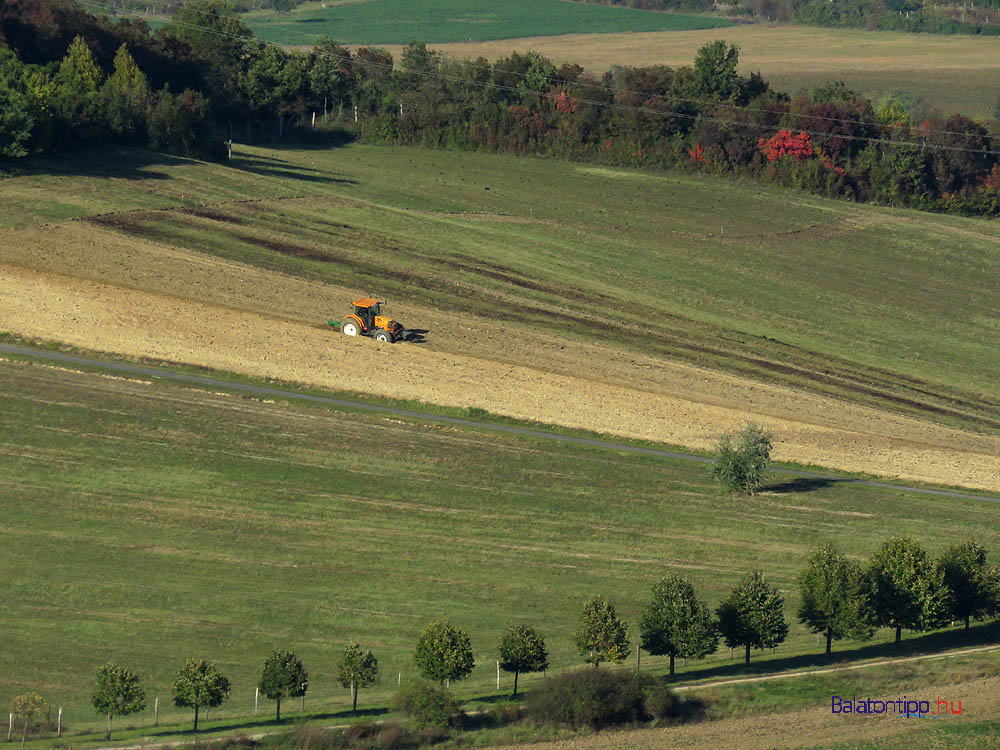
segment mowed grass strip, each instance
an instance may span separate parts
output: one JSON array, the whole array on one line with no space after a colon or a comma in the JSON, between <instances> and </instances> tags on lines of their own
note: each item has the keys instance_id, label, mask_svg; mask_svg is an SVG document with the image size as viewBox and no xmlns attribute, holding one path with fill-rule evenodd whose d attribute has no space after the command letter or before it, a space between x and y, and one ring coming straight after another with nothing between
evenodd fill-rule
<instances>
[{"instance_id":1,"label":"mowed grass strip","mask_svg":"<svg viewBox=\"0 0 1000 750\"><path fill-rule=\"evenodd\" d=\"M313 44L325 35L342 42L361 44L407 44L411 42L460 42L594 32L637 32L716 28L733 26L729 20L689 14L661 13L559 0L509 0L501 5L483 0L451 0L447 3L430 0L370 0L356 3L307 3L286 14L277 15L270 9L245 14L245 21L260 39L284 45Z\"/></svg>"},{"instance_id":2,"label":"mowed grass strip","mask_svg":"<svg viewBox=\"0 0 1000 750\"><path fill-rule=\"evenodd\" d=\"M575 337L795 385L980 431L1000 430L995 338L1000 316L1000 227L991 222L857 205L697 175L655 173L497 155L364 146L327 150L263 149L240 146L232 163L187 168L159 183L158 199L171 209L180 190L191 196L176 210L112 212L120 198L106 194L94 223L132 236L390 297L532 330L541 336ZM35 172L0 183L0 195L55 192L66 181ZM82 195L102 181L87 175L69 183Z\"/></svg>"},{"instance_id":3,"label":"mowed grass strip","mask_svg":"<svg viewBox=\"0 0 1000 750\"><path fill-rule=\"evenodd\" d=\"M385 679L370 700L385 700L399 672L412 677L412 648L423 625L443 614L470 631L479 664L464 688L484 694L495 688L495 647L507 622L531 621L546 635L555 669L579 663L571 640L582 601L595 592L611 597L634 628L652 581L672 572L687 576L713 604L749 569L763 569L786 594L789 619L797 603L795 576L812 548L830 538L861 559L891 534L913 534L932 552L975 534L994 555L1000 544L995 504L938 499L864 487L825 486L804 494L775 478L765 493L751 500L719 493L702 466L395 418L298 406L20 363L1 362L0 468L3 515L0 569L7 571L0 657L0 701L31 689L67 709L66 724L81 727L94 720L88 700L95 666L112 659L138 670L151 696L161 696L161 721L180 720L185 714L164 709L172 675L187 656L213 658L234 681L233 701L218 716L248 714L262 658L274 646L297 650L312 674L307 710L341 710L349 698L334 680L335 656L347 641L358 640L377 653ZM813 636L795 624L778 657L822 650ZM712 663L729 664L725 650Z\"/></svg>"}]
</instances>

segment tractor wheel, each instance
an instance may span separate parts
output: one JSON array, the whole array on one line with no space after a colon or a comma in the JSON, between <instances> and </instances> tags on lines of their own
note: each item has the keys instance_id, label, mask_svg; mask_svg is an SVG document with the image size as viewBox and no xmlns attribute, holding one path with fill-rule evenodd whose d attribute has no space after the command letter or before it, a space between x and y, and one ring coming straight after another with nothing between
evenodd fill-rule
<instances>
[{"instance_id":1,"label":"tractor wheel","mask_svg":"<svg viewBox=\"0 0 1000 750\"><path fill-rule=\"evenodd\" d=\"M358 327L356 323L352 321L346 321L342 324L341 329L344 334L348 336L357 336L359 332Z\"/></svg>"},{"instance_id":2,"label":"tractor wheel","mask_svg":"<svg viewBox=\"0 0 1000 750\"><path fill-rule=\"evenodd\" d=\"M394 337L392 333L387 331L380 331L375 334L374 338L378 341L393 343L394 341Z\"/></svg>"}]
</instances>

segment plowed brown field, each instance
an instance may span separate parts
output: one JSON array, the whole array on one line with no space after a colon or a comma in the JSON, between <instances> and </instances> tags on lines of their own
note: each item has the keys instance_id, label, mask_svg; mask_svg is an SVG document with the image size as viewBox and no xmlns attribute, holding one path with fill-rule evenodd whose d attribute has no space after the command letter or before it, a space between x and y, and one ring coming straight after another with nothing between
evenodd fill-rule
<instances>
[{"instance_id":1,"label":"plowed brown field","mask_svg":"<svg viewBox=\"0 0 1000 750\"><path fill-rule=\"evenodd\" d=\"M340 315L361 290L337 288L120 235L88 223L72 221L54 225L0 232L0 330L118 354L153 357L320 386L456 406L475 406L508 416L703 449L710 447L721 433L756 418L776 433L775 457L875 475L1000 491L1000 439L953 429L785 387L767 385L600 345L581 345L480 320L407 305L395 305L389 312L411 327L429 329L426 344L383 345L367 339L348 339L321 323L329 317Z\"/></svg>"}]
</instances>

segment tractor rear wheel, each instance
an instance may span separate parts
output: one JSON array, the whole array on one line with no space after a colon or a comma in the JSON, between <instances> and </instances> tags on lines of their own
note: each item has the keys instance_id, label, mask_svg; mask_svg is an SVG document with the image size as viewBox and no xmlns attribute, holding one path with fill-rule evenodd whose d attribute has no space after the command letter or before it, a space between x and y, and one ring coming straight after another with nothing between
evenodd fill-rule
<instances>
[{"instance_id":1,"label":"tractor rear wheel","mask_svg":"<svg viewBox=\"0 0 1000 750\"><path fill-rule=\"evenodd\" d=\"M378 341L393 343L394 341L394 337L392 333L387 331L380 331L375 334L374 338Z\"/></svg>"},{"instance_id":2,"label":"tractor rear wheel","mask_svg":"<svg viewBox=\"0 0 1000 750\"><path fill-rule=\"evenodd\" d=\"M344 334L348 336L357 336L359 332L357 324L354 322L349 320L342 323L341 329Z\"/></svg>"}]
</instances>

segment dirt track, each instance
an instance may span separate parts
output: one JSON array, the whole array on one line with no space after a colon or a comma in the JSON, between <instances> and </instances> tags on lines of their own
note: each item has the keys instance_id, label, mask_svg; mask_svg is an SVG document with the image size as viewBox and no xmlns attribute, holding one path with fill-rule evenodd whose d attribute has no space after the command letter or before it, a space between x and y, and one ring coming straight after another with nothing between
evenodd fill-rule
<instances>
[{"instance_id":1,"label":"dirt track","mask_svg":"<svg viewBox=\"0 0 1000 750\"><path fill-rule=\"evenodd\" d=\"M410 326L430 329L426 345L386 345L345 338L318 322L340 311L359 290L341 289L132 239L80 222L0 233L0 329L108 352L148 356L317 385L460 406L478 406L500 414L707 449L721 433L753 417L776 432L775 457L882 476L1000 491L1000 438L985 437L781 387L766 385L598 345L582 346L468 319L456 326L442 313L399 304L390 311Z\"/></svg>"}]
</instances>

